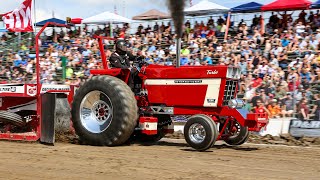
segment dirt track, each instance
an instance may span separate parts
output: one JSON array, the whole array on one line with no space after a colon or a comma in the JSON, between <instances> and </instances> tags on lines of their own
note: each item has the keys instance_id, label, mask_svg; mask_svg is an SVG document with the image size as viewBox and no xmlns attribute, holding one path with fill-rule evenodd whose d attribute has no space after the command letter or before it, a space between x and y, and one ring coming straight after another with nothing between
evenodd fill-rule
<instances>
[{"instance_id":1,"label":"dirt track","mask_svg":"<svg viewBox=\"0 0 320 180\"><path fill-rule=\"evenodd\" d=\"M131 146L115 147L111 148L107 147L94 147L59 143L54 146L48 146L37 144L6 142L0 142L0 179L113 179L149 179L241 179L320 179L320 148L314 147L289 147L257 145L243 145L239 147L228 147L224 145L216 146L208 152L195 152L191 148L187 147L183 140L172 140L166 139L166 142L161 142L157 145L144 146L136 144Z\"/></svg>"}]
</instances>

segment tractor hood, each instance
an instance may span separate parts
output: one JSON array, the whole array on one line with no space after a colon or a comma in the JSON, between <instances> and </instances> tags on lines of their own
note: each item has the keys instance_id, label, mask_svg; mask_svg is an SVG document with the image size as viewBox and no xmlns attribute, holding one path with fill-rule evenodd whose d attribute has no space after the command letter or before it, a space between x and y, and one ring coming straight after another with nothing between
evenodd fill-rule
<instances>
[{"instance_id":1,"label":"tractor hood","mask_svg":"<svg viewBox=\"0 0 320 180\"><path fill-rule=\"evenodd\" d=\"M240 79L240 77L241 73L239 68L224 66L183 66L179 68L172 66L150 65L149 64L142 73L150 79L197 79L202 78L200 79L213 78L219 78L236 79Z\"/></svg>"}]
</instances>

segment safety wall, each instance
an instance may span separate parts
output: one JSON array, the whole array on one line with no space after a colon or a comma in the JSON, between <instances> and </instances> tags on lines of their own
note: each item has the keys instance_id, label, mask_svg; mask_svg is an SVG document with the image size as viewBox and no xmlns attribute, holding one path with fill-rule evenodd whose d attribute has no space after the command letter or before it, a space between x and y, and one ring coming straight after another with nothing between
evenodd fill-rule
<instances>
[{"instance_id":1,"label":"safety wall","mask_svg":"<svg viewBox=\"0 0 320 180\"><path fill-rule=\"evenodd\" d=\"M320 137L320 121L303 121L298 119L288 118L278 118L274 119L269 119L269 124L263 129L259 132L254 133L262 136L269 135L267 134L274 136L279 136L282 134L290 134L295 137L300 137L304 136L313 137ZM184 126L182 122L181 121L177 123L176 122L174 129L175 131L179 131L183 132Z\"/></svg>"}]
</instances>

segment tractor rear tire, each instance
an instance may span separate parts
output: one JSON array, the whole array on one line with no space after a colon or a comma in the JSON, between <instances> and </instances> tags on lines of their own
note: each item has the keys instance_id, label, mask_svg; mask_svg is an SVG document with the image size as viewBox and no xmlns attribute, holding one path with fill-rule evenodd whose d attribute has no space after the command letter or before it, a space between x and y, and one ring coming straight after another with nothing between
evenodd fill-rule
<instances>
[{"instance_id":1,"label":"tractor rear tire","mask_svg":"<svg viewBox=\"0 0 320 180\"><path fill-rule=\"evenodd\" d=\"M81 141L89 145L102 146L116 146L124 144L129 138L133 132L136 126L138 117L138 109L135 97L129 86L119 79L111 76L95 76L83 84L77 91L72 104L72 119L74 128Z\"/></svg>"},{"instance_id":2,"label":"tractor rear tire","mask_svg":"<svg viewBox=\"0 0 320 180\"><path fill-rule=\"evenodd\" d=\"M250 134L248 130L248 127L245 127L241 126L237 121L235 124L235 128L236 127L238 132L236 133L238 134L229 137L225 139L225 142L229 145L238 146L244 144L248 139ZM223 124L221 124L220 126L222 129L223 125ZM228 132L227 128L225 132L228 133Z\"/></svg>"},{"instance_id":3,"label":"tractor rear tire","mask_svg":"<svg viewBox=\"0 0 320 180\"><path fill-rule=\"evenodd\" d=\"M197 115L190 117L185 125L184 130L184 134L186 142L193 148L199 151L205 151L213 146L217 138L218 132L217 127L213 120L209 117L205 115ZM198 134L201 133L201 135Z\"/></svg>"},{"instance_id":4,"label":"tractor rear tire","mask_svg":"<svg viewBox=\"0 0 320 180\"><path fill-rule=\"evenodd\" d=\"M25 126L26 123L20 115L18 114L7 111L1 110L0 113L0 120L1 122L5 122L10 123L16 126L21 127Z\"/></svg>"}]
</instances>

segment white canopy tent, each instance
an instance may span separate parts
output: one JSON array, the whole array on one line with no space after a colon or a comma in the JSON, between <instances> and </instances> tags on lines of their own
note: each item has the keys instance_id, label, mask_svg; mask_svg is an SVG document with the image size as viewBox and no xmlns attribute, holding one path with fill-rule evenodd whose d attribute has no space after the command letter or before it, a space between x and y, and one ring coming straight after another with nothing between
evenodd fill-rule
<instances>
[{"instance_id":1,"label":"white canopy tent","mask_svg":"<svg viewBox=\"0 0 320 180\"><path fill-rule=\"evenodd\" d=\"M125 23L131 23L132 21L132 20L121 16L107 11L91 17L87 18L82 21L83 24L106 24L110 23L114 24Z\"/></svg>"},{"instance_id":2,"label":"white canopy tent","mask_svg":"<svg viewBox=\"0 0 320 180\"><path fill-rule=\"evenodd\" d=\"M186 16L203 16L207 15L216 14L227 13L230 9L228 8L217 4L209 1L207 0L202 0L197 4L189 8L185 9L185 11L184 11Z\"/></svg>"}]
</instances>

